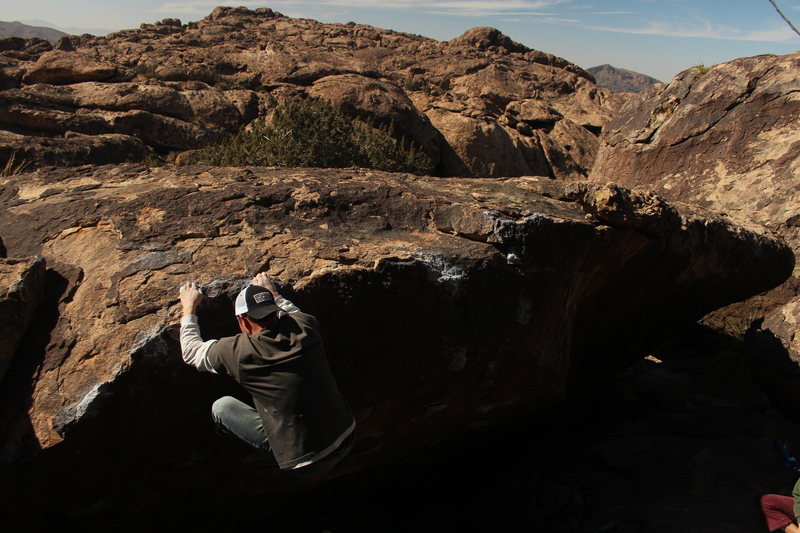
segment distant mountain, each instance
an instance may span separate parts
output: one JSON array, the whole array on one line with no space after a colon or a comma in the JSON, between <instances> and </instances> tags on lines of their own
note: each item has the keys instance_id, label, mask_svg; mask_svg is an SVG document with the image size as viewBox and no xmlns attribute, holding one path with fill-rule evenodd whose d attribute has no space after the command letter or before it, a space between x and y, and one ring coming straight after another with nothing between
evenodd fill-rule
<instances>
[{"instance_id":1,"label":"distant mountain","mask_svg":"<svg viewBox=\"0 0 800 533\"><path fill-rule=\"evenodd\" d=\"M11 22L0 21L0 38L11 37L32 38L36 37L43 38L54 44L61 36L66 35L65 33L48 27L30 26L17 21Z\"/></svg>"},{"instance_id":2,"label":"distant mountain","mask_svg":"<svg viewBox=\"0 0 800 533\"><path fill-rule=\"evenodd\" d=\"M32 26L41 26L58 30L66 33L70 35L79 35L88 34L100 36L122 29L123 25L115 29L67 26L62 26L43 19L27 19L20 21L21 23Z\"/></svg>"},{"instance_id":3,"label":"distant mountain","mask_svg":"<svg viewBox=\"0 0 800 533\"><path fill-rule=\"evenodd\" d=\"M628 70L614 67L608 64L592 67L587 69L594 76L599 87L607 88L615 92L639 92L650 85L661 82L654 78L643 74Z\"/></svg>"}]
</instances>

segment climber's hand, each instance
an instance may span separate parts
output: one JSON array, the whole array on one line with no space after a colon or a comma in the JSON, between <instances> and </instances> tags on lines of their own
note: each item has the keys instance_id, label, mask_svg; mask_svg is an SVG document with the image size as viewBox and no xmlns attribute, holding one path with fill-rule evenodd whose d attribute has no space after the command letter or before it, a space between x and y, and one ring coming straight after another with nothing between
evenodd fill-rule
<instances>
[{"instance_id":1,"label":"climber's hand","mask_svg":"<svg viewBox=\"0 0 800 533\"><path fill-rule=\"evenodd\" d=\"M268 289L272 294L274 299L278 300L276 299L280 296L273 281L266 272L261 272L255 276L252 280L252 284Z\"/></svg>"},{"instance_id":2,"label":"climber's hand","mask_svg":"<svg viewBox=\"0 0 800 533\"><path fill-rule=\"evenodd\" d=\"M184 316L192 315L196 314L197 307L203 299L203 295L195 282L185 282L179 289L183 315Z\"/></svg>"}]
</instances>

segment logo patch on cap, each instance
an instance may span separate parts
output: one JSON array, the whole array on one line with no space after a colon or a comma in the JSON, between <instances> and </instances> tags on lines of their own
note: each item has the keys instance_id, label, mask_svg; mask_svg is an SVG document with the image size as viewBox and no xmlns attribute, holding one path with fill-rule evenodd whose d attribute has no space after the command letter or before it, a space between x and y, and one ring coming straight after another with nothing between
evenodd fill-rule
<instances>
[{"instance_id":1,"label":"logo patch on cap","mask_svg":"<svg viewBox=\"0 0 800 533\"><path fill-rule=\"evenodd\" d=\"M261 292L253 295L253 298L256 303L262 303L266 301L271 302L272 300L271 293L267 292Z\"/></svg>"}]
</instances>

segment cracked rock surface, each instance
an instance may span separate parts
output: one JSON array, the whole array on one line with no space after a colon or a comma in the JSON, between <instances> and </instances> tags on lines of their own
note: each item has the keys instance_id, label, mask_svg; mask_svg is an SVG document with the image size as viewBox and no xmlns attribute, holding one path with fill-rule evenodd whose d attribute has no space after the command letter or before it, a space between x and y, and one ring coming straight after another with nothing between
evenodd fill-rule
<instances>
[{"instance_id":1,"label":"cracked rock surface","mask_svg":"<svg viewBox=\"0 0 800 533\"><path fill-rule=\"evenodd\" d=\"M421 464L444 444L564 400L570 378L588 368L615 368L676 324L691 322L711 310L780 284L790 273L794 262L789 249L757 227L735 226L722 217L620 187L525 177L497 179L429 178L362 170L120 166L41 170L2 179L0 217L4 246L18 254L43 256L49 267L40 328L23 341L0 396L4 464L16 464L0 489L10 498L20 480L49 479L45 492L61 495L52 512L65 508L85 518L131 500L155 513L183 506L209 508L211 494L197 494L192 487L212 487L244 505L272 497L276 503L292 495L291 484L247 453L213 436L208 411L213 399L238 390L224 377L200 374L182 363L176 339L179 283L192 278L204 286L208 297L198 315L206 339L236 333L231 301L248 277L263 269L279 280L282 293L320 321L332 369L358 420L357 445L338 475L350 480L378 474L386 465ZM70 479L73 471L81 471L80 483Z\"/></svg>"},{"instance_id":2,"label":"cracked rock surface","mask_svg":"<svg viewBox=\"0 0 800 533\"><path fill-rule=\"evenodd\" d=\"M666 86L652 87L627 104L603 132L599 154L590 176L592 181L611 181L627 186L652 190L667 199L693 203L725 214L735 221L762 224L787 241L796 253L800 248L800 68L800 52L780 56L766 55L740 59L711 67L706 73L693 68L680 74ZM765 316L764 327L778 337L795 359L800 353L800 337L796 333L800 324L799 279L796 269L790 280L772 292L722 312L744 322Z\"/></svg>"}]
</instances>

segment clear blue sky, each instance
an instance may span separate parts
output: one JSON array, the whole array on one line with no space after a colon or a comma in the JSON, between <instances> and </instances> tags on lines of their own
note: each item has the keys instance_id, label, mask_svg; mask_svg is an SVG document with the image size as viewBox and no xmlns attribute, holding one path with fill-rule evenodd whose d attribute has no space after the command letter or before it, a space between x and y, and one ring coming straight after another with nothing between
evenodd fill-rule
<instances>
[{"instance_id":1,"label":"clear blue sky","mask_svg":"<svg viewBox=\"0 0 800 533\"><path fill-rule=\"evenodd\" d=\"M493 26L527 46L561 56L585 68L605 63L641 72L668 82L679 71L701 63L709 65L740 57L766 53L783 54L800 49L800 36L792 32L767 0L516 0L498 1L476 0L340 0L269 1L238 0L226 5L243 5L251 8L270 7L289 16L313 18L325 22L358 22L448 40L475 26ZM143 22L152 22L168 17L176 17L186 22L204 17L220 2L212 0L24 0L0 0L0 20L42 24L74 32L134 28ZM776 0L786 15L800 27L800 0Z\"/></svg>"}]
</instances>

